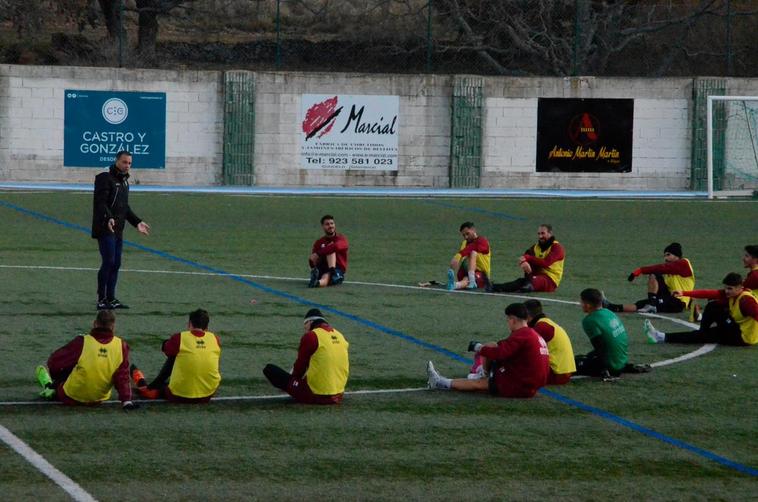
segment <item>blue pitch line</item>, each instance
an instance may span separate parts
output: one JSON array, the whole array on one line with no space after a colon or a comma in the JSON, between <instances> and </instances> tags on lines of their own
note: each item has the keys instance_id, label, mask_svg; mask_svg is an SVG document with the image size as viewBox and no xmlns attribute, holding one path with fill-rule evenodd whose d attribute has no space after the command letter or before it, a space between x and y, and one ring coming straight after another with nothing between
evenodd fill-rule
<instances>
[{"instance_id":1,"label":"blue pitch line","mask_svg":"<svg viewBox=\"0 0 758 502\"><path fill-rule=\"evenodd\" d=\"M507 189L486 188L466 189L375 187L277 187L255 186L198 186L138 185L134 184L129 189L135 192L196 193L285 196L290 195L369 196L384 197L450 197L481 198L485 197L554 198L670 199L681 199L704 198L708 192L631 190L553 189ZM25 182L0 182L0 189L21 190L85 191L92 191L92 184Z\"/></svg>"},{"instance_id":2,"label":"blue pitch line","mask_svg":"<svg viewBox=\"0 0 758 502\"><path fill-rule=\"evenodd\" d=\"M471 364L471 360L441 347L371 321L326 305L319 304L298 296L277 290L231 273L145 246L125 240L124 244L167 259L222 276L224 276L262 291L305 305L319 308L379 331L434 351L466 364ZM645 435L691 452L702 457L751 476L758 476L758 470L730 460L726 458L647 428L606 411L580 402L543 388L540 393L563 403L580 409ZM89 234L90 229L0 200L0 205L39 219Z\"/></svg>"},{"instance_id":3,"label":"blue pitch line","mask_svg":"<svg viewBox=\"0 0 758 502\"><path fill-rule=\"evenodd\" d=\"M264 292L307 306L316 307L379 331L434 351L460 362L471 364L471 360L446 349L404 333L327 305L320 304L286 292L272 288L229 272L187 259L173 255L169 253L133 242L124 240L124 244L151 254L217 275L226 277ZM0 205L27 215L74 230L90 234L91 229L62 220L0 200Z\"/></svg>"},{"instance_id":4,"label":"blue pitch line","mask_svg":"<svg viewBox=\"0 0 758 502\"><path fill-rule=\"evenodd\" d=\"M735 462L726 458L655 431L606 411L572 399L544 388L540 392L540 393L566 404L580 409L653 438L694 453L707 459L752 476L758 476L758 469Z\"/></svg>"},{"instance_id":5,"label":"blue pitch line","mask_svg":"<svg viewBox=\"0 0 758 502\"><path fill-rule=\"evenodd\" d=\"M462 210L478 213L497 218L515 221L526 221L528 218L508 214L502 212L492 211L480 208L459 205L433 200L427 200L423 200L424 203L441 206L446 208Z\"/></svg>"}]
</instances>

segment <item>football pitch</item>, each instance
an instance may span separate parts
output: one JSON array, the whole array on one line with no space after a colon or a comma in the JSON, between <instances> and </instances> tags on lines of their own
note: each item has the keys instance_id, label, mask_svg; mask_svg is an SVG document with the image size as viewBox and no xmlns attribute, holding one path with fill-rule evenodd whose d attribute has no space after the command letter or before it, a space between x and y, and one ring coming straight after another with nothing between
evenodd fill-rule
<instances>
[{"instance_id":1,"label":"football pitch","mask_svg":"<svg viewBox=\"0 0 758 502\"><path fill-rule=\"evenodd\" d=\"M529 401L426 390L425 362L430 358L446 377L467 374L468 340L490 341L507 337L503 307L524 297L416 287L420 281L444 281L448 263L460 243L459 224L470 219L491 242L493 279L500 283L518 276L517 257L536 240L537 225L550 222L567 251L565 277L557 293L529 295L543 300L547 314L567 330L577 355L591 350L581 329L580 290L589 287L601 288L612 301L629 302L645 297L645 279L629 283L625 277L637 266L661 262L663 247L677 240L694 266L698 288L718 288L726 272L741 272L742 247L757 240L756 201L371 198L132 193L129 204L153 229L147 238L128 228L117 297L133 308L117 311L116 333L130 343L132 360L151 378L162 366L161 341L185 328L189 311L202 306L211 314L210 328L222 341L220 401L201 406L143 403L140 409L125 414L117 404L77 409L37 401L34 367L77 334L88 331L95 316L97 243L89 237L92 193L0 193L0 425L97 500L362 500L687 499L754 500L758 489L758 359L755 348L720 347L696 353L700 346L646 344L640 314L624 314L631 362L659 364L652 372L607 382L585 379L545 390ZM333 407L296 405L270 386L260 371L269 362L289 369L295 359L305 311L317 305L350 342L350 378L344 403ZM328 212L351 243L347 281L337 288L307 289L307 254L321 232L319 218ZM70 495L4 441L0 443L0 500L69 500ZM663 331L684 329L685 314L651 319Z\"/></svg>"}]
</instances>

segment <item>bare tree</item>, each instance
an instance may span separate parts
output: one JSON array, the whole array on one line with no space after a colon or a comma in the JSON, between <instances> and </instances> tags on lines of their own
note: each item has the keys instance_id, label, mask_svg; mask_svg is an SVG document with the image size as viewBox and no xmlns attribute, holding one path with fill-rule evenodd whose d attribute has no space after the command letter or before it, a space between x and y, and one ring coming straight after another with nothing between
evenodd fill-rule
<instances>
[{"instance_id":1,"label":"bare tree","mask_svg":"<svg viewBox=\"0 0 758 502\"><path fill-rule=\"evenodd\" d=\"M695 0L663 3L596 0L436 0L434 4L439 16L447 16L454 21L459 31L458 38L439 41L445 47L464 48L477 54L493 68L503 74L513 73L523 66L524 59L532 61L531 71L559 75L580 74L603 74L612 59L620 54L632 43L652 34L676 27L690 27L706 14L715 12L720 6L720 0Z\"/></svg>"},{"instance_id":2,"label":"bare tree","mask_svg":"<svg viewBox=\"0 0 758 502\"><path fill-rule=\"evenodd\" d=\"M193 3L197 0L136 0L136 7L138 14L138 38L137 51L146 61L152 61L155 55L155 50L159 29L159 16L169 15L174 10L180 8L187 8L188 5Z\"/></svg>"}]
</instances>

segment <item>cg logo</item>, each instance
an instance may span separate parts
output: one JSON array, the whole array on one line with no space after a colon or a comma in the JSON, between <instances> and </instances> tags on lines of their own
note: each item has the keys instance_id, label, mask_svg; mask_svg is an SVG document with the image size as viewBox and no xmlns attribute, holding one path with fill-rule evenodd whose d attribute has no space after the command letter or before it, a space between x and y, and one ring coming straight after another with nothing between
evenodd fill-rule
<instances>
[{"instance_id":1,"label":"cg logo","mask_svg":"<svg viewBox=\"0 0 758 502\"><path fill-rule=\"evenodd\" d=\"M128 108L125 102L118 98L110 98L103 104L102 111L102 116L108 123L116 125L125 121L128 115Z\"/></svg>"}]
</instances>

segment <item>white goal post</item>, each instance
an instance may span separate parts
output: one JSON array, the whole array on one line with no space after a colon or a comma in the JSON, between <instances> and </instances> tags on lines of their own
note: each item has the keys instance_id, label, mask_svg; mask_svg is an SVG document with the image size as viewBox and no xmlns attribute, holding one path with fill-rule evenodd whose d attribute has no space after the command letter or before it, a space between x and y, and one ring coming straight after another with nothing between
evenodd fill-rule
<instances>
[{"instance_id":1,"label":"white goal post","mask_svg":"<svg viewBox=\"0 0 758 502\"><path fill-rule=\"evenodd\" d=\"M706 119L707 161L707 184L708 198L713 199L715 195L734 196L752 195L758 188L758 96L713 96L707 96ZM720 160L723 164L719 190L714 190L715 179L714 174L714 150L717 146L714 140L714 133L719 133ZM723 107L720 114L720 128L714 127L714 108L718 102Z\"/></svg>"}]
</instances>

